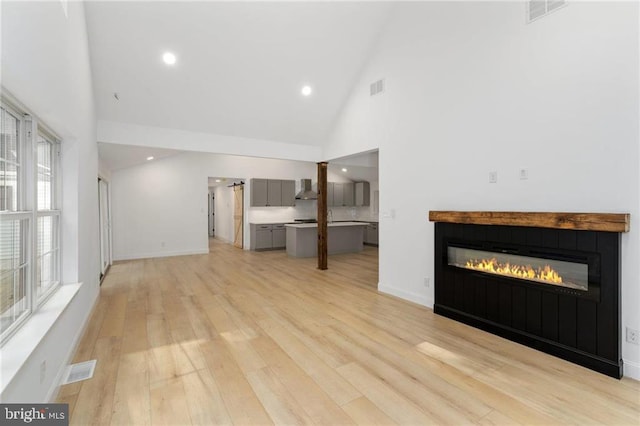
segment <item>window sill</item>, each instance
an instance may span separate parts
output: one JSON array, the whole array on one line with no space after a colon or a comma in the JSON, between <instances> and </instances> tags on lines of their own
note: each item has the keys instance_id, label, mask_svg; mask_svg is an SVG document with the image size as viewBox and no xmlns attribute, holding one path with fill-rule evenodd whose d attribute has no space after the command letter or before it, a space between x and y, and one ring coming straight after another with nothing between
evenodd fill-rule
<instances>
[{"instance_id":1,"label":"window sill","mask_svg":"<svg viewBox=\"0 0 640 426\"><path fill-rule=\"evenodd\" d=\"M78 292L82 283L61 285L49 298L15 333L1 348L0 365L0 394L4 391L20 371L26 362L73 299Z\"/></svg>"}]
</instances>

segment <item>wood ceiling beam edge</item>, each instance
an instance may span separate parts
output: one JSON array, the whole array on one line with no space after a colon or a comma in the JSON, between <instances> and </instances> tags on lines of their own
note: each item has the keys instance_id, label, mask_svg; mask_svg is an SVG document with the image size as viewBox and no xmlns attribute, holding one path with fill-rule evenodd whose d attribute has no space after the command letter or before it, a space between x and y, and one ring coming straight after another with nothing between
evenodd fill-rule
<instances>
[{"instance_id":1,"label":"wood ceiling beam edge","mask_svg":"<svg viewBox=\"0 0 640 426\"><path fill-rule=\"evenodd\" d=\"M487 211L429 211L429 221L451 223L489 225L499 225L547 228L612 232L630 232L630 213L579 213L557 212L509 212Z\"/></svg>"}]
</instances>

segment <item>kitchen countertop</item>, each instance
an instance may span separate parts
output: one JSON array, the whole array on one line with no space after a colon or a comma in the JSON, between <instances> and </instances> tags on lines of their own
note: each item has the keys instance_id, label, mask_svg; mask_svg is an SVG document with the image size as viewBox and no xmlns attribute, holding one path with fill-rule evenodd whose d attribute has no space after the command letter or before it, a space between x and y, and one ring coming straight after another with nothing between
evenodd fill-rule
<instances>
[{"instance_id":1,"label":"kitchen countertop","mask_svg":"<svg viewBox=\"0 0 640 426\"><path fill-rule=\"evenodd\" d=\"M368 222L358 222L350 221L348 222L332 222L327 224L328 227L334 227L355 226L366 226ZM317 228L318 224L316 223L302 223L300 224L285 224L286 227L297 228Z\"/></svg>"}]
</instances>

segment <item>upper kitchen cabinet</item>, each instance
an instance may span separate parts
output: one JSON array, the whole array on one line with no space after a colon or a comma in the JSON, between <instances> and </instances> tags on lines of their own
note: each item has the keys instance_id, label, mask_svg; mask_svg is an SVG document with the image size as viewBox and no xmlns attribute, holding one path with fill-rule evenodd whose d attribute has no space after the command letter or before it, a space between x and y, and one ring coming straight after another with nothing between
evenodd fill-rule
<instances>
[{"instance_id":1,"label":"upper kitchen cabinet","mask_svg":"<svg viewBox=\"0 0 640 426\"><path fill-rule=\"evenodd\" d=\"M355 204L355 184L351 182L349 183L343 183L343 206L350 207L354 206Z\"/></svg>"},{"instance_id":2,"label":"upper kitchen cabinet","mask_svg":"<svg viewBox=\"0 0 640 426\"><path fill-rule=\"evenodd\" d=\"M267 206L282 206L282 180L273 180L269 179L267 182Z\"/></svg>"},{"instance_id":3,"label":"upper kitchen cabinet","mask_svg":"<svg viewBox=\"0 0 640 426\"><path fill-rule=\"evenodd\" d=\"M370 206L370 186L369 182L356 182L355 185L355 206Z\"/></svg>"},{"instance_id":4,"label":"upper kitchen cabinet","mask_svg":"<svg viewBox=\"0 0 640 426\"><path fill-rule=\"evenodd\" d=\"M293 206L295 201L295 182L291 180L259 179L251 179L251 207L265 207L270 206L274 207L289 206Z\"/></svg>"},{"instance_id":5,"label":"upper kitchen cabinet","mask_svg":"<svg viewBox=\"0 0 640 426\"><path fill-rule=\"evenodd\" d=\"M327 206L332 208L335 204L334 203L334 190L335 184L332 182L327 182Z\"/></svg>"},{"instance_id":6,"label":"upper kitchen cabinet","mask_svg":"<svg viewBox=\"0 0 640 426\"><path fill-rule=\"evenodd\" d=\"M281 206L295 206L295 181L291 180L282 180L282 199Z\"/></svg>"},{"instance_id":7,"label":"upper kitchen cabinet","mask_svg":"<svg viewBox=\"0 0 640 426\"><path fill-rule=\"evenodd\" d=\"M342 183L333 183L333 199L332 206L343 206L343 200L344 188Z\"/></svg>"},{"instance_id":8,"label":"upper kitchen cabinet","mask_svg":"<svg viewBox=\"0 0 640 426\"><path fill-rule=\"evenodd\" d=\"M267 179L251 179L250 183L251 207L260 206L267 206L268 199L267 198L268 188L267 183Z\"/></svg>"},{"instance_id":9,"label":"upper kitchen cabinet","mask_svg":"<svg viewBox=\"0 0 640 426\"><path fill-rule=\"evenodd\" d=\"M354 183L336 183L338 182L330 184L333 188L333 197L331 197L328 190L328 205L336 207L351 207L355 205L355 187Z\"/></svg>"}]
</instances>

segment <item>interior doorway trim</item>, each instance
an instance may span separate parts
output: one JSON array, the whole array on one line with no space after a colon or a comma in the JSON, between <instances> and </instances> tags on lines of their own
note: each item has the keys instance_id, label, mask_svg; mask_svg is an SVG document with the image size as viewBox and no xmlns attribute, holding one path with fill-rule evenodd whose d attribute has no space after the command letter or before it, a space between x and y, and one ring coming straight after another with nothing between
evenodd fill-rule
<instances>
[{"instance_id":1,"label":"interior doorway trim","mask_svg":"<svg viewBox=\"0 0 640 426\"><path fill-rule=\"evenodd\" d=\"M110 189L109 182L102 178L98 177L99 225L100 271L99 279L101 284L109 269L112 263L112 246L111 223Z\"/></svg>"}]
</instances>

